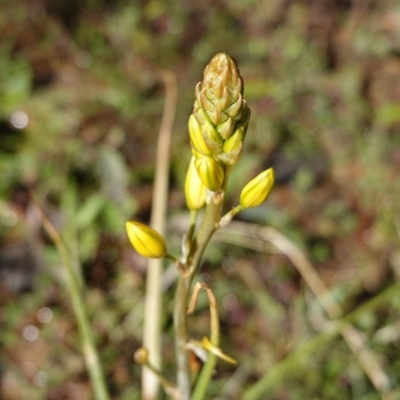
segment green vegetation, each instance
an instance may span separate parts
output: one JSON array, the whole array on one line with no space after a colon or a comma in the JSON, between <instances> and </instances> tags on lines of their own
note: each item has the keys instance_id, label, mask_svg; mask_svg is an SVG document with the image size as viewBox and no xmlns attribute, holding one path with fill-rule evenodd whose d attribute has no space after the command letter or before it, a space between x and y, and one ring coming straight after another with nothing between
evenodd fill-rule
<instances>
[{"instance_id":1,"label":"green vegetation","mask_svg":"<svg viewBox=\"0 0 400 400\"><path fill-rule=\"evenodd\" d=\"M0 30L0 397L6 400L92 398L93 393L82 355L79 335L71 301L65 286L66 274L53 242L43 229L31 191L61 235L83 291L88 316L111 397L118 400L141 399L141 367L133 361L133 353L142 346L146 264L129 246L125 230L126 219L149 223L157 140L165 104L164 70L170 71L177 79L177 102L170 154L171 163L166 234L170 254L180 253L182 232L187 229L189 218L184 196L185 176L190 159L187 121L193 110L194 88L211 57L222 51L236 58L245 83L244 94L252 114L242 156L230 175L225 208L236 207L243 186L262 171L273 166L276 184L266 204L242 211L229 225L219 231L205 253L199 279L212 288L219 309L221 349L239 362L238 367L218 360L215 375L209 385L206 398L359 400L396 399L400 396L399 333L399 291L400 105L400 9L397 1L248 0L212 3L150 0L143 2L108 1L32 2L1 2ZM166 262L162 278L162 367L166 379L175 383L173 297L176 281L175 267ZM190 336L198 340L209 335L209 308L206 295L200 292L195 312L190 317Z\"/></svg>"}]
</instances>

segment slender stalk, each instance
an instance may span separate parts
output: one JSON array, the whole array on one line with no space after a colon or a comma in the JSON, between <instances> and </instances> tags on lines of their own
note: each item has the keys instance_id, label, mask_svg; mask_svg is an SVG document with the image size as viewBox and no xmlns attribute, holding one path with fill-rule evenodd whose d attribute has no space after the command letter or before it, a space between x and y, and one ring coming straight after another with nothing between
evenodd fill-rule
<instances>
[{"instance_id":1,"label":"slender stalk","mask_svg":"<svg viewBox=\"0 0 400 400\"><path fill-rule=\"evenodd\" d=\"M169 164L169 152L171 139L171 135L175 112L177 95L176 78L174 74L166 71L162 71L161 76L164 82L166 94L164 111L159 133L155 167L156 165L151 221L151 226L163 235L165 229L165 219L167 203ZM163 267L163 260L159 259L149 259L148 263L144 312L143 345L149 350L149 362L158 369L161 369L161 331L162 299L161 278ZM153 400L157 398L159 387L159 378L147 367L143 365L142 376L142 398L145 400Z\"/></svg>"},{"instance_id":2,"label":"slender stalk","mask_svg":"<svg viewBox=\"0 0 400 400\"><path fill-rule=\"evenodd\" d=\"M79 281L71 259L60 236L54 227L44 214L43 210L39 207L41 213L42 223L45 229L53 241L65 266L67 273L67 287L71 300L73 309L77 323L81 338L82 349L85 362L92 384L95 400L109 400L110 398L107 388L103 372L95 345L93 335L90 326L89 321L81 294Z\"/></svg>"},{"instance_id":3,"label":"slender stalk","mask_svg":"<svg viewBox=\"0 0 400 400\"><path fill-rule=\"evenodd\" d=\"M224 191L211 193L210 200L207 205L205 214L201 225L197 234L193 240L187 261L179 278L175 296L174 309L175 347L177 367L177 383L181 396L182 400L191 400L191 376L189 364L189 353L186 347L189 337L187 325L187 307L191 285L193 278L200 268L200 262L205 249L212 235L217 228L224 200Z\"/></svg>"},{"instance_id":4,"label":"slender stalk","mask_svg":"<svg viewBox=\"0 0 400 400\"><path fill-rule=\"evenodd\" d=\"M189 355L186 345L189 340L189 336L187 324L187 317L186 312L192 279L192 275L186 274L181 274L179 278L177 288L175 293L174 310L175 347L177 370L177 386L179 389L181 396L181 400L190 400L191 386Z\"/></svg>"},{"instance_id":5,"label":"slender stalk","mask_svg":"<svg viewBox=\"0 0 400 400\"><path fill-rule=\"evenodd\" d=\"M207 358L207 360L203 367L199 377L196 383L191 400L202 400L206 394L208 387L210 381L217 362L217 356L209 351ZM213 294L210 289L205 289L208 291L208 295L210 304L210 322L211 327L210 340L213 345L218 347L219 345L220 335L218 311L214 295Z\"/></svg>"}]
</instances>

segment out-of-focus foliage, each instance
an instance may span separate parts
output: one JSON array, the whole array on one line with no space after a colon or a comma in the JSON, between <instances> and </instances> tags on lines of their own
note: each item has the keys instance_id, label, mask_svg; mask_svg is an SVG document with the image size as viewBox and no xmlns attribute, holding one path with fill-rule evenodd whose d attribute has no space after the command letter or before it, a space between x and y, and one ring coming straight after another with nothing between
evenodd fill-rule
<instances>
[{"instance_id":1,"label":"out-of-focus foliage","mask_svg":"<svg viewBox=\"0 0 400 400\"><path fill-rule=\"evenodd\" d=\"M400 7L397 1L316 0L178 1L99 1L2 0L0 18L0 357L1 399L78 399L92 398L80 351L77 331L63 287L63 272L58 256L41 229L29 194L32 189L63 236L75 261L81 263L87 288L85 294L108 382L115 400L139 398L140 368L132 363L132 355L140 343L144 264L129 248L123 227L127 218L149 219L156 138L163 110L164 90L158 73L162 67L175 72L179 83L179 99L173 140L169 224L172 240L179 247L181 228L173 229L186 214L182 187L190 155L186 122L192 111L195 84L201 79L201 71L213 55L223 50L237 59L245 82L245 95L252 112L243 155L231 178L229 206L237 205L241 190L248 180L272 165L276 173L276 185L266 205L244 211L240 217L246 221L273 225L302 246L325 283L329 286L347 314L397 280L400 273L399 231L400 163ZM220 244L210 247L201 278L211 285L221 306L224 349L245 365L244 389L311 338L324 331L324 319L317 302L286 257ZM380 399L348 346L338 337L305 361L305 368L293 369L264 396L273 399ZM369 346L384 364L393 389L400 385L398 350L399 299L394 297L380 307L363 313L356 323L364 333ZM166 291L164 358L167 372L173 364L170 308L173 295ZM210 398L216 398L235 371L222 363L210 390ZM196 339L208 332L207 304L192 317ZM231 397L240 398L240 388Z\"/></svg>"}]
</instances>

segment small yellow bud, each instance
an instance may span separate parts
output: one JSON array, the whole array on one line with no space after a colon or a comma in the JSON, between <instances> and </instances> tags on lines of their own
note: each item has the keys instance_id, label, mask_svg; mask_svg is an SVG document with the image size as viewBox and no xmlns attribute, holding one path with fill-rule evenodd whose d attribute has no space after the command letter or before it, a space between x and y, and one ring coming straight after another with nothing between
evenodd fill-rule
<instances>
[{"instance_id":1,"label":"small yellow bud","mask_svg":"<svg viewBox=\"0 0 400 400\"><path fill-rule=\"evenodd\" d=\"M243 189L241 193L240 200L240 205L244 208L248 208L255 207L259 205L265 201L269 194L273 186L274 182L274 172L272 168L271 168L261 173L255 178L250 181Z\"/></svg>"},{"instance_id":2,"label":"small yellow bud","mask_svg":"<svg viewBox=\"0 0 400 400\"><path fill-rule=\"evenodd\" d=\"M192 157L189 166L186 176L185 183L185 195L187 206L190 210L197 210L201 208L205 205L206 199L206 188L199 177L194 163L195 157Z\"/></svg>"},{"instance_id":3,"label":"small yellow bud","mask_svg":"<svg viewBox=\"0 0 400 400\"><path fill-rule=\"evenodd\" d=\"M164 258L167 254L167 249L165 239L156 231L148 226L138 222L134 221L128 221L126 224L126 228L129 239L132 245L138 253L147 258Z\"/></svg>"},{"instance_id":4,"label":"small yellow bud","mask_svg":"<svg viewBox=\"0 0 400 400\"><path fill-rule=\"evenodd\" d=\"M140 365L147 364L149 355L148 350L144 347L140 347L134 354L134 361Z\"/></svg>"},{"instance_id":5,"label":"small yellow bud","mask_svg":"<svg viewBox=\"0 0 400 400\"><path fill-rule=\"evenodd\" d=\"M197 173L199 177L203 183L208 189L212 191L216 191L221 188L224 178L224 173L223 169L219 163L209 156L202 156L201 158L196 158L194 162Z\"/></svg>"}]
</instances>

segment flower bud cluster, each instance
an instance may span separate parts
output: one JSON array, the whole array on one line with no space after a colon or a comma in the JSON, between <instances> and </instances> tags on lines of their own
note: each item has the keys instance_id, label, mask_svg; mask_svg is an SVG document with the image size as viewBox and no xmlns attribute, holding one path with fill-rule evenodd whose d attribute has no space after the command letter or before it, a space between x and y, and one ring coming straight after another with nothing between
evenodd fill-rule
<instances>
[{"instance_id":1,"label":"flower bud cluster","mask_svg":"<svg viewBox=\"0 0 400 400\"><path fill-rule=\"evenodd\" d=\"M193 155L195 159L194 164L202 182L209 190L214 191L220 189L225 177L225 172L228 167L234 165L238 160L241 153L250 115L250 111L243 97L243 82L236 63L230 56L224 53L218 53L210 62L205 69L202 82L197 84L195 92L196 98L193 113L189 119L188 126Z\"/></svg>"},{"instance_id":2,"label":"flower bud cluster","mask_svg":"<svg viewBox=\"0 0 400 400\"><path fill-rule=\"evenodd\" d=\"M192 156L186 176L185 183L185 195L187 207L194 212L200 209L206 204L206 199L212 198L216 205L223 197L228 173L230 169L238 160L241 154L250 116L250 111L243 97L243 81L236 63L230 56L224 53L218 53L210 62L205 69L202 82L197 84L195 92L196 98L193 112L189 119L188 124L192 152ZM135 221L128 221L126 225L127 234L132 245L138 253L147 258L169 258L177 261L168 252L164 237L148 226ZM222 226L229 222L236 214L244 209L258 206L267 199L274 183L274 171L270 168L246 184L240 195L240 204L234 208L217 222ZM207 190L213 192L212 196L207 196Z\"/></svg>"}]
</instances>

